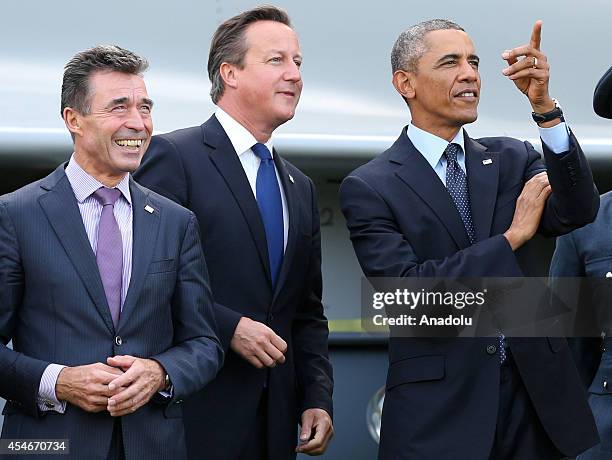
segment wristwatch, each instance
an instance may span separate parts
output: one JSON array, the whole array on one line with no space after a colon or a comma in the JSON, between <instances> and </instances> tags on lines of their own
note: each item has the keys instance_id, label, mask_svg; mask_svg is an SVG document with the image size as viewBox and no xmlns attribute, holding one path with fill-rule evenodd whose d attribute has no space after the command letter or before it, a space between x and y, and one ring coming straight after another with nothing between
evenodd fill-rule
<instances>
[{"instance_id":1,"label":"wristwatch","mask_svg":"<svg viewBox=\"0 0 612 460\"><path fill-rule=\"evenodd\" d=\"M557 100L553 98L553 101L555 105L554 109L548 112L544 113L538 113L532 112L532 117L535 122L538 123L548 122L556 119L560 119L563 123L564 119L562 110Z\"/></svg>"},{"instance_id":2,"label":"wristwatch","mask_svg":"<svg viewBox=\"0 0 612 460\"><path fill-rule=\"evenodd\" d=\"M169 375L166 372L164 380L164 391L168 391L170 389L172 385Z\"/></svg>"}]
</instances>

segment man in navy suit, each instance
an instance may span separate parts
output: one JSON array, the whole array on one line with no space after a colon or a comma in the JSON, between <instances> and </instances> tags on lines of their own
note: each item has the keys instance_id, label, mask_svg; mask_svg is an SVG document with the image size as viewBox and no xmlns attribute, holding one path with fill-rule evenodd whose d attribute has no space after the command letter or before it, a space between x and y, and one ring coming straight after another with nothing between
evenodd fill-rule
<instances>
[{"instance_id":1,"label":"man in navy suit","mask_svg":"<svg viewBox=\"0 0 612 460\"><path fill-rule=\"evenodd\" d=\"M224 355L217 336L206 269L195 214L135 183L128 174L138 166L151 138L151 105L142 76L148 63L139 56L115 46L99 46L76 54L66 65L62 88L62 116L75 144L73 156L50 175L0 199L0 369L0 396L7 399L2 438L69 439L70 454L75 458L117 459L186 458L181 400L214 379ZM12 339L13 350L5 345Z\"/></svg>"},{"instance_id":2,"label":"man in navy suit","mask_svg":"<svg viewBox=\"0 0 612 460\"><path fill-rule=\"evenodd\" d=\"M479 59L470 38L459 25L441 19L419 23L399 35L392 52L393 84L409 107L413 119L390 149L350 174L341 185L341 202L355 250L366 277L515 277L535 275L537 253L530 241L536 232L546 235L562 234L591 221L597 212L598 198L589 168L577 141L563 122L562 113L548 93L549 67L545 56L540 50L541 21L536 24L529 44L502 53L508 65L502 72L528 97L542 136L545 163L529 143L505 137L471 139L461 127L476 120L480 92ZM580 453L598 440L579 378L564 338L517 339L500 337L472 339L425 338L390 338L390 360L382 422L379 459L555 459Z\"/></svg>"},{"instance_id":3,"label":"man in navy suit","mask_svg":"<svg viewBox=\"0 0 612 460\"><path fill-rule=\"evenodd\" d=\"M294 459L296 451L315 455L324 451L332 435L332 372L327 349L328 328L321 301L321 265L319 219L313 182L273 149L271 135L276 128L293 117L302 87L300 68L302 57L298 40L285 11L267 5L241 13L220 25L213 37L208 64L212 100L218 106L215 114L203 124L154 137L142 165L133 176L137 181L194 211L199 220L222 342L227 352L225 364L214 382L187 402L185 423L190 457L225 460L242 459ZM298 422L301 426L298 447L296 437Z\"/></svg>"},{"instance_id":4,"label":"man in navy suit","mask_svg":"<svg viewBox=\"0 0 612 460\"><path fill-rule=\"evenodd\" d=\"M585 318L592 325L596 327L595 331L601 332L604 339L602 344L601 337L577 337L570 340L570 344L583 380L589 391L589 403L593 412L601 439L601 443L579 456L579 460L591 460L612 458L612 406L610 396L612 385L608 376L612 375L612 325L609 302L610 298L610 278L612 278L612 239L610 235L612 220L612 191L601 195L601 204L597 217L593 223L558 238L550 269L553 290L566 301L585 310L578 310L578 319ZM596 86L593 99L593 108L598 115L607 119L612 119L612 66L601 78ZM563 280L566 277L580 277L597 278L601 280L586 281L580 286L576 282Z\"/></svg>"}]
</instances>

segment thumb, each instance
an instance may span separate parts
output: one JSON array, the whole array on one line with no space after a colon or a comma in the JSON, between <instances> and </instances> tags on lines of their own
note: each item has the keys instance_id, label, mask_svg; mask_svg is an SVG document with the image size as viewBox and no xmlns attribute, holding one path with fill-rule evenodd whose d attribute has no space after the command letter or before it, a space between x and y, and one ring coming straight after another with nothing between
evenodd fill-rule
<instances>
[{"instance_id":1,"label":"thumb","mask_svg":"<svg viewBox=\"0 0 612 460\"><path fill-rule=\"evenodd\" d=\"M299 437L301 442L305 442L309 440L311 435L313 420L314 422L314 416L310 412L306 411L302 417L302 426L300 431L300 435Z\"/></svg>"}]
</instances>

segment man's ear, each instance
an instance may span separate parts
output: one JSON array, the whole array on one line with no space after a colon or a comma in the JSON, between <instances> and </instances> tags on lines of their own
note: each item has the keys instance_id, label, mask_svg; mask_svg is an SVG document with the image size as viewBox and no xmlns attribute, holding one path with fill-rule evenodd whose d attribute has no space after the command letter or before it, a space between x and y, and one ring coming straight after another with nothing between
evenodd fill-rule
<instances>
[{"instance_id":1,"label":"man's ear","mask_svg":"<svg viewBox=\"0 0 612 460\"><path fill-rule=\"evenodd\" d=\"M82 126L81 119L82 121L82 116L79 112L74 109L70 107L66 107L63 111L63 117L65 124L67 128L71 133L73 137L82 135Z\"/></svg>"},{"instance_id":2,"label":"man's ear","mask_svg":"<svg viewBox=\"0 0 612 460\"><path fill-rule=\"evenodd\" d=\"M232 64L226 63L228 62L223 62L220 67L220 75L225 85L232 88L237 88L237 83L236 66Z\"/></svg>"},{"instance_id":3,"label":"man's ear","mask_svg":"<svg viewBox=\"0 0 612 460\"><path fill-rule=\"evenodd\" d=\"M413 73L402 70L397 70L393 75L392 81L393 85L400 94L407 100L409 100L415 97L414 77Z\"/></svg>"}]
</instances>

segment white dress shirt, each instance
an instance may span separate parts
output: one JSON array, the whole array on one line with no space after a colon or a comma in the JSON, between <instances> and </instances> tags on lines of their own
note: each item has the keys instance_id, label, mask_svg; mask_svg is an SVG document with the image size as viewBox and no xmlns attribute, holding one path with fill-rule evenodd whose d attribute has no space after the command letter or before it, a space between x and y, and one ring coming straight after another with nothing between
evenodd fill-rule
<instances>
[{"instance_id":1,"label":"white dress shirt","mask_svg":"<svg viewBox=\"0 0 612 460\"><path fill-rule=\"evenodd\" d=\"M229 138L241 163L250 185L255 199L257 199L256 192L256 183L257 173L261 160L252 150L251 147L258 142L252 134L242 125L218 106L215 115ZM288 236L289 222L289 217L286 199L279 173L275 165L275 169L281 195L283 214L284 250L286 250ZM272 138L264 144L268 149L273 157L273 151Z\"/></svg>"},{"instance_id":2,"label":"white dress shirt","mask_svg":"<svg viewBox=\"0 0 612 460\"><path fill-rule=\"evenodd\" d=\"M407 135L414 146L423 156L428 162L441 180L443 184L446 184L446 158L443 154L449 142L435 135L421 129L411 123L408 127L407 131ZM555 126L550 128L543 128L539 127L540 136L542 140L550 150L556 154L566 153L569 149L569 140L568 127L564 121ZM464 130L460 129L456 136L451 142L461 146L461 150L457 156L457 160L462 170L467 174L465 163Z\"/></svg>"}]
</instances>

